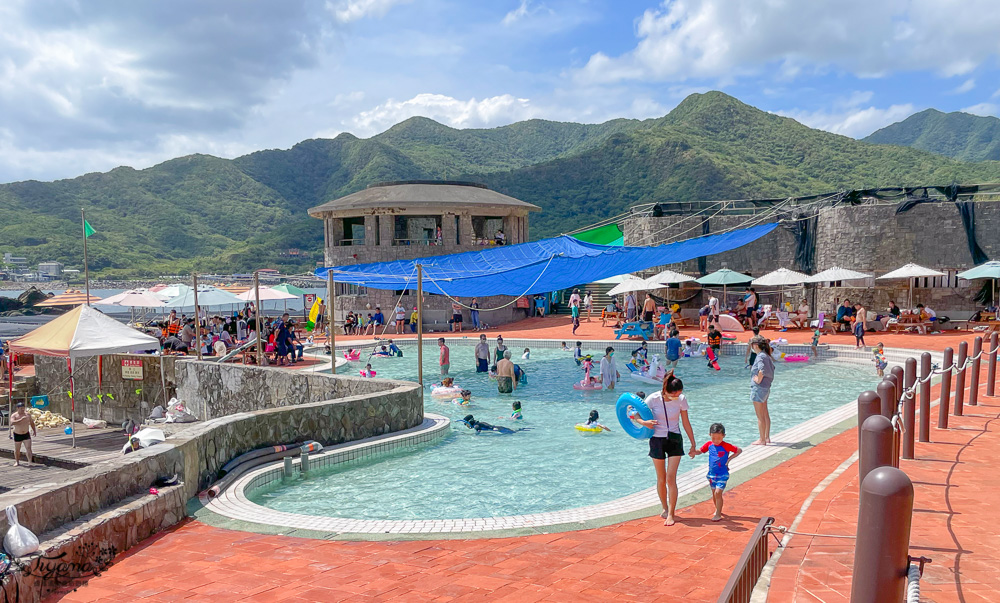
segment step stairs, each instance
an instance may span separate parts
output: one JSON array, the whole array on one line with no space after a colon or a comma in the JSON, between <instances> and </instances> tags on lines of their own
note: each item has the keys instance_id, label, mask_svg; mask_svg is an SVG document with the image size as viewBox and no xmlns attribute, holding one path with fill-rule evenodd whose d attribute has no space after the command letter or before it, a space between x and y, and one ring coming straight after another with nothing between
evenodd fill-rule
<instances>
[{"instance_id":1,"label":"step stairs","mask_svg":"<svg viewBox=\"0 0 1000 603\"><path fill-rule=\"evenodd\" d=\"M579 286L581 298L583 297L585 291L590 291L593 296L593 311L597 314L611 302L611 298L607 293L616 285L610 284L596 283ZM566 303L561 303L555 314L564 315L570 315L571 311L568 305L569 295L573 292L570 288L564 296Z\"/></svg>"}]
</instances>

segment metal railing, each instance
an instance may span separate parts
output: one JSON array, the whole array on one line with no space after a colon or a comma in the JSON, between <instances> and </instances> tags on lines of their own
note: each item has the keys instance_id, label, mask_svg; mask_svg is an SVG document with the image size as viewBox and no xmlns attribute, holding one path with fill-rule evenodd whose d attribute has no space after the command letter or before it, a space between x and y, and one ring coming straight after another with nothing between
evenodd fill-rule
<instances>
[{"instance_id":1,"label":"metal railing","mask_svg":"<svg viewBox=\"0 0 1000 603\"><path fill-rule=\"evenodd\" d=\"M342 239L338 242L340 246L362 246L366 243L364 238L360 238L358 239Z\"/></svg>"},{"instance_id":2,"label":"metal railing","mask_svg":"<svg viewBox=\"0 0 1000 603\"><path fill-rule=\"evenodd\" d=\"M771 555L768 544L769 527L774 523L774 517L763 517L759 522L751 534L750 539L718 599L718 603L749 603L752 593L764 567Z\"/></svg>"},{"instance_id":3,"label":"metal railing","mask_svg":"<svg viewBox=\"0 0 1000 603\"><path fill-rule=\"evenodd\" d=\"M395 238L392 243L393 246L401 246L418 245L423 246L442 245L444 242L436 239L409 239Z\"/></svg>"}]
</instances>

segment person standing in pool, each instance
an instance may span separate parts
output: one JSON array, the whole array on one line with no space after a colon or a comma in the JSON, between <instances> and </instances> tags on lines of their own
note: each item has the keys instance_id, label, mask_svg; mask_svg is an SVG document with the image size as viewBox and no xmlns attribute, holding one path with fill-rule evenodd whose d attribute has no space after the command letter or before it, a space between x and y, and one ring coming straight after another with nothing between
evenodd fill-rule
<instances>
[{"instance_id":1,"label":"person standing in pool","mask_svg":"<svg viewBox=\"0 0 1000 603\"><path fill-rule=\"evenodd\" d=\"M614 348L610 346L606 348L606 354L601 359L600 363L601 381L605 389L609 390L613 390L621 374L617 370L613 357L614 353Z\"/></svg>"},{"instance_id":2,"label":"person standing in pool","mask_svg":"<svg viewBox=\"0 0 1000 603\"><path fill-rule=\"evenodd\" d=\"M751 368L751 397L757 418L760 438L752 444L766 445L770 443L770 429L771 421L767 404L771 386L774 376L774 364L772 358L772 349L768 340L760 335L751 338L750 345L757 356Z\"/></svg>"},{"instance_id":3,"label":"person standing in pool","mask_svg":"<svg viewBox=\"0 0 1000 603\"><path fill-rule=\"evenodd\" d=\"M500 362L504 357L504 352L508 351L508 348L504 345L502 336L498 335L496 339L495 358L495 364Z\"/></svg>"},{"instance_id":4,"label":"person standing in pool","mask_svg":"<svg viewBox=\"0 0 1000 603\"><path fill-rule=\"evenodd\" d=\"M517 381L515 373L515 366L511 360L512 353L506 349L502 359L496 363L498 392L501 393L513 393L516 389L517 385Z\"/></svg>"},{"instance_id":5,"label":"person standing in pool","mask_svg":"<svg viewBox=\"0 0 1000 603\"><path fill-rule=\"evenodd\" d=\"M479 338L479 342L475 348L476 370L477 373L487 373L489 370L489 366L490 352L486 334L481 334Z\"/></svg>"},{"instance_id":6,"label":"person standing in pool","mask_svg":"<svg viewBox=\"0 0 1000 603\"><path fill-rule=\"evenodd\" d=\"M442 376L446 376L449 374L450 362L450 351L446 344L444 338L438 338L439 352L439 363Z\"/></svg>"},{"instance_id":7,"label":"person standing in pool","mask_svg":"<svg viewBox=\"0 0 1000 603\"><path fill-rule=\"evenodd\" d=\"M666 341L666 355L667 365L676 368L678 362L681 356L682 343L679 338L679 332L675 329L670 332L669 337Z\"/></svg>"},{"instance_id":8,"label":"person standing in pool","mask_svg":"<svg viewBox=\"0 0 1000 603\"><path fill-rule=\"evenodd\" d=\"M657 478L656 490L663 510L660 516L665 519L664 525L671 526L676 522L675 513L678 495L676 478L680 460L684 453L684 440L681 434L681 427L686 432L690 445L688 455L693 458L697 451L693 432L688 415L688 402L683 393L683 382L670 371L664 377L661 391L652 393L643 400L654 416L651 420L644 420L635 415L631 418L635 422L654 431L649 441L649 455L652 459Z\"/></svg>"},{"instance_id":9,"label":"person standing in pool","mask_svg":"<svg viewBox=\"0 0 1000 603\"><path fill-rule=\"evenodd\" d=\"M582 363L583 358L582 347L582 342L577 340L576 345L574 352L574 360L579 367Z\"/></svg>"}]
</instances>

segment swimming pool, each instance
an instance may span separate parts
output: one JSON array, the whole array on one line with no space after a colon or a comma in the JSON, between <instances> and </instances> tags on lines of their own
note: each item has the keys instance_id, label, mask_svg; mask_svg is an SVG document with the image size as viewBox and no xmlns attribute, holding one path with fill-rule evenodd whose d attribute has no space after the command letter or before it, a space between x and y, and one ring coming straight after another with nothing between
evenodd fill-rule
<instances>
[{"instance_id":1,"label":"swimming pool","mask_svg":"<svg viewBox=\"0 0 1000 603\"><path fill-rule=\"evenodd\" d=\"M515 358L528 374L528 383L513 394L497 394L495 381L475 372L472 339L451 344L451 374L458 384L473 391L473 405L464 407L426 395L425 411L447 416L453 420L449 435L437 441L320 471L248 492L251 501L270 509L308 515L374 520L457 519L531 514L581 507L620 498L650 487L655 481L645 442L624 435L614 416L614 403L623 391L652 390L655 386L630 379L619 360L623 379L616 391L576 391L571 386L582 377L569 352L552 349L533 349L530 360L520 360L520 347ZM816 363L779 363L771 396L772 433L777 433L846 403L878 382L873 371L827 361ZM708 426L715 421L726 424L728 441L744 447L757 437L755 416L748 396L749 376L741 357L723 356L721 372L707 368L704 359L683 359L677 372L684 382L697 443L708 440ZM380 377L416 380L416 350L410 345L404 358L371 358L371 362ZM523 430L511 435L475 434L459 421L467 413L494 424ZM573 428L596 409L611 433L585 434ZM425 384L437 381L437 345L425 346ZM522 401L524 421L509 421L511 401ZM705 466L704 456L682 460L681 472ZM617 358L637 347L634 343L616 342ZM596 357L603 353L603 344L584 348ZM363 366L363 359L346 367L352 372Z\"/></svg>"}]
</instances>

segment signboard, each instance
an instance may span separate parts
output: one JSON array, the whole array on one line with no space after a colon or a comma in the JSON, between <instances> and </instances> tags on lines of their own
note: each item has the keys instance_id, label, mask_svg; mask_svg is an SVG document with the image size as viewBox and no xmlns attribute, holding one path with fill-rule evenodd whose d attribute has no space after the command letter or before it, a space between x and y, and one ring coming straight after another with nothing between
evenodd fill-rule
<instances>
[{"instance_id":1,"label":"signboard","mask_svg":"<svg viewBox=\"0 0 1000 603\"><path fill-rule=\"evenodd\" d=\"M530 309L530 303L527 297L521 296L516 301L516 308L526 309Z\"/></svg>"},{"instance_id":2,"label":"signboard","mask_svg":"<svg viewBox=\"0 0 1000 603\"><path fill-rule=\"evenodd\" d=\"M316 294L305 293L307 294L303 294L303 299L304 303L303 310L303 316L305 320L308 320L309 318L310 311L317 298Z\"/></svg>"},{"instance_id":3,"label":"signboard","mask_svg":"<svg viewBox=\"0 0 1000 603\"><path fill-rule=\"evenodd\" d=\"M121 361L122 378L126 380L143 380L144 376L142 360L137 358L123 358Z\"/></svg>"}]
</instances>

